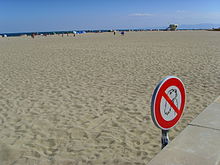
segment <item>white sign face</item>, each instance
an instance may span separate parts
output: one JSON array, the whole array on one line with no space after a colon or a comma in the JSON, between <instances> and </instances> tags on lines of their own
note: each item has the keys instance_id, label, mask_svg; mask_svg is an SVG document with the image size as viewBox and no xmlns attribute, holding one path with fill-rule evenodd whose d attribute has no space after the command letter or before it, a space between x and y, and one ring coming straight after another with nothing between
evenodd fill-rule
<instances>
[{"instance_id":1,"label":"white sign face","mask_svg":"<svg viewBox=\"0 0 220 165\"><path fill-rule=\"evenodd\" d=\"M173 120L176 116L177 114L170 104L167 101L164 97L162 97L160 105L160 110L161 114L164 119L164 120L169 121ZM179 110L180 109L181 101L181 95L179 90L180 89L175 86L172 86L168 87L165 91L165 92L172 101L176 106Z\"/></svg>"}]
</instances>

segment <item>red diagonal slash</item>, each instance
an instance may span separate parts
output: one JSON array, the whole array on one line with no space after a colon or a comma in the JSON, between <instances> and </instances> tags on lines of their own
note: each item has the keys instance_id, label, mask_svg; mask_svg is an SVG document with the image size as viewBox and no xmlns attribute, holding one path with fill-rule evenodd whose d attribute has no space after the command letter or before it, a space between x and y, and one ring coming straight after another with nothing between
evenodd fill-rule
<instances>
[{"instance_id":1,"label":"red diagonal slash","mask_svg":"<svg viewBox=\"0 0 220 165\"><path fill-rule=\"evenodd\" d=\"M169 97L168 95L164 92L162 96L163 96L170 105L178 115L180 113L180 111Z\"/></svg>"}]
</instances>

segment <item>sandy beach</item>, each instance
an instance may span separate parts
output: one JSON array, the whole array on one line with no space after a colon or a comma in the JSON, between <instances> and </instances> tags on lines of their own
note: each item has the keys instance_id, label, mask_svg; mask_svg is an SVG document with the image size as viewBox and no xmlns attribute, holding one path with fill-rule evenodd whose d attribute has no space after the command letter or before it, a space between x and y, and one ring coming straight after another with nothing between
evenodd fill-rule
<instances>
[{"instance_id":1,"label":"sandy beach","mask_svg":"<svg viewBox=\"0 0 220 165\"><path fill-rule=\"evenodd\" d=\"M172 129L169 134L171 140L176 136L206 107L220 94L220 33L204 31L178 31L174 32L129 32L122 36L111 33L85 34L74 36L37 36L33 39L29 37L16 37L0 38L0 164L23 164L38 165L103 164L134 165L145 164L159 152L161 146L160 141L161 131L153 125L150 114L150 104L152 92L159 81L168 75L173 75L179 77L185 85L187 97L184 115L177 126Z\"/></svg>"}]
</instances>

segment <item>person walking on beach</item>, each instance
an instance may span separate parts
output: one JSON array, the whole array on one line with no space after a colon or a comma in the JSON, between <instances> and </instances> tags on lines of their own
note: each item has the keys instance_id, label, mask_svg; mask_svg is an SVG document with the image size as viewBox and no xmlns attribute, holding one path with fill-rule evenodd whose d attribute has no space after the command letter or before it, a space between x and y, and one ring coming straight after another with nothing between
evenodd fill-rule
<instances>
[{"instance_id":1,"label":"person walking on beach","mask_svg":"<svg viewBox=\"0 0 220 165\"><path fill-rule=\"evenodd\" d=\"M114 35L116 35L116 31L114 31Z\"/></svg>"},{"instance_id":2,"label":"person walking on beach","mask_svg":"<svg viewBox=\"0 0 220 165\"><path fill-rule=\"evenodd\" d=\"M121 35L124 36L125 32L123 31L122 30Z\"/></svg>"},{"instance_id":3,"label":"person walking on beach","mask_svg":"<svg viewBox=\"0 0 220 165\"><path fill-rule=\"evenodd\" d=\"M74 38L76 35L76 31L73 31Z\"/></svg>"},{"instance_id":4,"label":"person walking on beach","mask_svg":"<svg viewBox=\"0 0 220 165\"><path fill-rule=\"evenodd\" d=\"M35 35L33 32L31 35L31 36L34 40Z\"/></svg>"}]
</instances>

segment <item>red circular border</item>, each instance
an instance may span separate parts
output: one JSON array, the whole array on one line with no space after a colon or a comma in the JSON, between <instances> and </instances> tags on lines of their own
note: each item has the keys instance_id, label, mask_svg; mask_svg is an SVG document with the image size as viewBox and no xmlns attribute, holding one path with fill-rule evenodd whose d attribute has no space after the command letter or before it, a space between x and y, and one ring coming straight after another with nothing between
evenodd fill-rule
<instances>
[{"instance_id":1,"label":"red circular border","mask_svg":"<svg viewBox=\"0 0 220 165\"><path fill-rule=\"evenodd\" d=\"M165 81L160 87L155 98L154 109L154 116L157 123L160 128L167 130L171 128L176 125L180 118L181 118L185 104L185 89L183 83L177 78L172 77L172 78L165 80ZM177 113L177 115L173 120L169 121L164 120L161 114L160 110L160 106L161 100L163 96L163 94L168 87L170 87L171 86L176 86L180 91L181 96L181 100L180 113Z\"/></svg>"}]
</instances>

